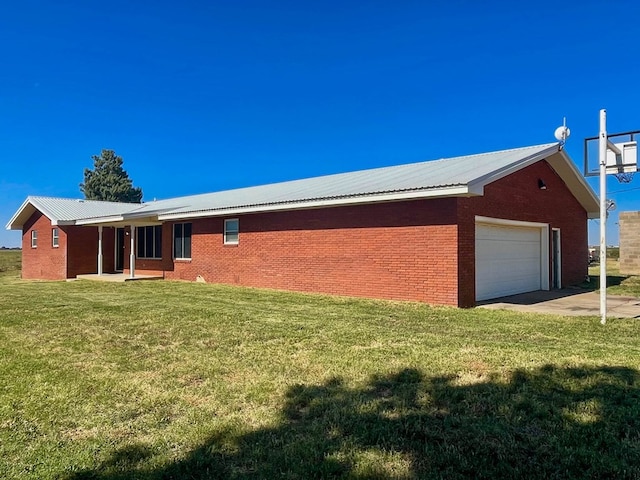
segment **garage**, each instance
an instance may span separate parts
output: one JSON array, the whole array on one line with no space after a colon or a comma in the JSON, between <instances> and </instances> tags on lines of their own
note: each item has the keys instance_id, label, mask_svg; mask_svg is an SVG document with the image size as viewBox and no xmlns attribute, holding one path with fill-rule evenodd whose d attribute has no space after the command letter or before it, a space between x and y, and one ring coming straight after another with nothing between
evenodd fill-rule
<instances>
[{"instance_id":1,"label":"garage","mask_svg":"<svg viewBox=\"0 0 640 480\"><path fill-rule=\"evenodd\" d=\"M548 241L543 240L548 238L548 226L544 224L493 219L476 222L475 246L476 258L476 300L478 301L532 291L549 289Z\"/></svg>"}]
</instances>

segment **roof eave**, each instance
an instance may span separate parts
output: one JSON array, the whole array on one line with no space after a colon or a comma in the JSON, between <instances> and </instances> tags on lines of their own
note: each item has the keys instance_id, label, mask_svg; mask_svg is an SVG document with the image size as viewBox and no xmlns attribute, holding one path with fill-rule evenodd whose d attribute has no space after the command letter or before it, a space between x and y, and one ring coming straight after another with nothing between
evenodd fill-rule
<instances>
[{"instance_id":1,"label":"roof eave","mask_svg":"<svg viewBox=\"0 0 640 480\"><path fill-rule=\"evenodd\" d=\"M573 162L566 153L558 144L554 145L527 158L513 163L503 168L483 177L473 180L469 185L469 192L476 195L483 195L485 186L530 165L544 159L552 167L565 183L573 195L579 202L585 210L589 219L599 218L599 202L598 197L582 176Z\"/></svg>"},{"instance_id":2,"label":"roof eave","mask_svg":"<svg viewBox=\"0 0 640 480\"><path fill-rule=\"evenodd\" d=\"M597 195L586 181L576 166L566 153L565 150L560 150L546 160L549 164L563 180L573 195L584 208L589 219L599 218L600 211L599 200Z\"/></svg>"},{"instance_id":3,"label":"roof eave","mask_svg":"<svg viewBox=\"0 0 640 480\"><path fill-rule=\"evenodd\" d=\"M101 217L80 219L76 220L75 224L81 226L97 225L102 224L116 222L120 222L124 220L123 216L119 215L115 215L113 216Z\"/></svg>"},{"instance_id":4,"label":"roof eave","mask_svg":"<svg viewBox=\"0 0 640 480\"><path fill-rule=\"evenodd\" d=\"M133 225L137 226L158 225L162 223L158 220L158 213L147 212L143 213L136 213L130 214L114 215L103 217L95 217L76 220L76 225L89 226L118 226Z\"/></svg>"},{"instance_id":5,"label":"roof eave","mask_svg":"<svg viewBox=\"0 0 640 480\"><path fill-rule=\"evenodd\" d=\"M336 198L331 198L267 204L244 206L232 206L223 208L190 212L168 213L158 215L158 220L178 220L182 219L231 215L235 214L260 213L273 211L300 210L351 205L389 202L427 198L438 198L455 197L476 195L468 190L467 184L448 187L424 190L417 190L405 192L383 193Z\"/></svg>"},{"instance_id":6,"label":"roof eave","mask_svg":"<svg viewBox=\"0 0 640 480\"><path fill-rule=\"evenodd\" d=\"M17 223L22 214L29 205L33 206L30 197L28 197L25 200L8 222L5 227L8 230L22 230L22 226L24 225L24 221L19 224Z\"/></svg>"},{"instance_id":7,"label":"roof eave","mask_svg":"<svg viewBox=\"0 0 640 480\"><path fill-rule=\"evenodd\" d=\"M49 219L52 225L62 225L61 220L37 202L38 201L29 195L25 200L14 215L6 225L6 230L22 230L23 226L35 211L39 211Z\"/></svg>"},{"instance_id":8,"label":"roof eave","mask_svg":"<svg viewBox=\"0 0 640 480\"><path fill-rule=\"evenodd\" d=\"M486 175L476 178L469 183L469 187L470 191L477 195L483 195L485 186L503 178L558 152L559 148L559 144L552 144L551 146L526 158L517 160L506 166L500 169L493 171Z\"/></svg>"}]
</instances>

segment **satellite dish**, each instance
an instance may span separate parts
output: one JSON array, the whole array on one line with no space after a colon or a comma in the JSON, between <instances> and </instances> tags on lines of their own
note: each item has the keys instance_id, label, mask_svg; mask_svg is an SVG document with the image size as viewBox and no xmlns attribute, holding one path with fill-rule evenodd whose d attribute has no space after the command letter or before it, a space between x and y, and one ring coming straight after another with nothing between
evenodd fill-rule
<instances>
[{"instance_id":1,"label":"satellite dish","mask_svg":"<svg viewBox=\"0 0 640 480\"><path fill-rule=\"evenodd\" d=\"M561 142L565 142L566 140L570 135L570 129L564 125L562 126L561 126L556 129L554 134L556 139Z\"/></svg>"},{"instance_id":2,"label":"satellite dish","mask_svg":"<svg viewBox=\"0 0 640 480\"><path fill-rule=\"evenodd\" d=\"M614 200L608 199L606 203L606 211L612 211L616 210L617 206Z\"/></svg>"}]
</instances>

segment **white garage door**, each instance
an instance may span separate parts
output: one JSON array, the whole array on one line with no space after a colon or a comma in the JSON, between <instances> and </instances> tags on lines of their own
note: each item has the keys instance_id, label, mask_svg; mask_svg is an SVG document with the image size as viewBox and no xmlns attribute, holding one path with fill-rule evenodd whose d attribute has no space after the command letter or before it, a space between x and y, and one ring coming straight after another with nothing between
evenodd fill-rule
<instances>
[{"instance_id":1,"label":"white garage door","mask_svg":"<svg viewBox=\"0 0 640 480\"><path fill-rule=\"evenodd\" d=\"M476 257L476 300L483 300L543 289L542 278L542 270L541 228L533 227L516 227L508 225L494 225L477 223L476 228L476 239L475 243Z\"/></svg>"}]
</instances>

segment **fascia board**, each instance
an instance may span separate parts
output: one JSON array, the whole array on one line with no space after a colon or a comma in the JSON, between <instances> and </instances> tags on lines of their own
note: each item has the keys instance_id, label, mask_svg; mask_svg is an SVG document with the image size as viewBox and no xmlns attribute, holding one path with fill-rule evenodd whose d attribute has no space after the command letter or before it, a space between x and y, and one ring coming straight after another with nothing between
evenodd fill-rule
<instances>
[{"instance_id":1,"label":"fascia board","mask_svg":"<svg viewBox=\"0 0 640 480\"><path fill-rule=\"evenodd\" d=\"M18 209L5 226L7 230L21 230L24 223L17 225L16 223L26 208L30 205L34 208L30 198L28 196L27 198Z\"/></svg>"},{"instance_id":2,"label":"fascia board","mask_svg":"<svg viewBox=\"0 0 640 480\"><path fill-rule=\"evenodd\" d=\"M599 218L599 199L597 195L581 174L576 166L563 149L555 155L549 158L548 162L556 172L563 180L572 193L585 209L589 219Z\"/></svg>"},{"instance_id":3,"label":"fascia board","mask_svg":"<svg viewBox=\"0 0 640 480\"><path fill-rule=\"evenodd\" d=\"M108 224L119 225L129 225L133 224L138 225L158 225L162 223L158 220L160 210L149 210L141 212L139 210L141 209L137 209L132 212L118 215L113 215L101 217L94 217L76 220L77 225L104 225Z\"/></svg>"},{"instance_id":4,"label":"fascia board","mask_svg":"<svg viewBox=\"0 0 640 480\"><path fill-rule=\"evenodd\" d=\"M138 226L144 226L161 225L162 222L157 219L157 216L142 215L130 216L117 216L93 218L78 220L75 225L90 226L127 226L131 225Z\"/></svg>"},{"instance_id":5,"label":"fascia board","mask_svg":"<svg viewBox=\"0 0 640 480\"><path fill-rule=\"evenodd\" d=\"M21 230L28 218L32 215L35 210L39 211L49 219L52 225L58 225L60 220L48 210L31 197L27 197L27 198L14 215L6 225L6 230ZM28 212L29 206L34 211ZM23 218L28 211L27 218Z\"/></svg>"},{"instance_id":6,"label":"fascia board","mask_svg":"<svg viewBox=\"0 0 640 480\"><path fill-rule=\"evenodd\" d=\"M75 223L77 225L95 225L113 222L121 222L124 220L123 216L109 216L107 217L102 217L82 219L76 220Z\"/></svg>"},{"instance_id":7,"label":"fascia board","mask_svg":"<svg viewBox=\"0 0 640 480\"><path fill-rule=\"evenodd\" d=\"M555 144L550 147L529 157L516 161L504 167L481 177L475 179L469 183L469 192L477 195L483 195L484 189L485 186L520 170L537 162L538 161L558 152L559 145Z\"/></svg>"},{"instance_id":8,"label":"fascia board","mask_svg":"<svg viewBox=\"0 0 640 480\"><path fill-rule=\"evenodd\" d=\"M216 210L210 210L194 212L169 213L158 215L158 220L176 220L188 218L194 218L224 216L247 213L261 213L273 211L299 210L351 205L376 203L428 198L439 198L468 196L469 192L466 185L421 191L416 191L388 194L380 194L345 198L327 199L312 201L291 202L278 204L232 207Z\"/></svg>"},{"instance_id":9,"label":"fascia board","mask_svg":"<svg viewBox=\"0 0 640 480\"><path fill-rule=\"evenodd\" d=\"M61 220L55 216L52 212L42 205L36 200L30 199L32 205L39 211L44 215L51 221L52 225L56 224Z\"/></svg>"}]
</instances>

